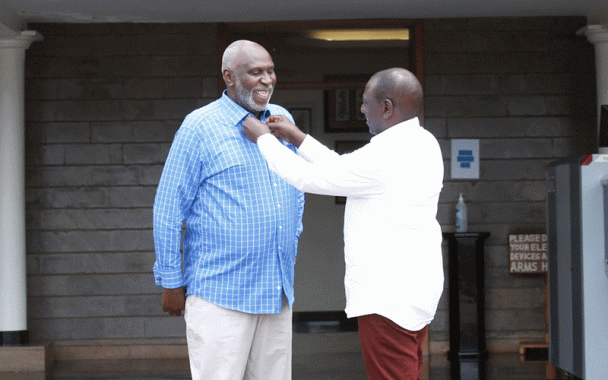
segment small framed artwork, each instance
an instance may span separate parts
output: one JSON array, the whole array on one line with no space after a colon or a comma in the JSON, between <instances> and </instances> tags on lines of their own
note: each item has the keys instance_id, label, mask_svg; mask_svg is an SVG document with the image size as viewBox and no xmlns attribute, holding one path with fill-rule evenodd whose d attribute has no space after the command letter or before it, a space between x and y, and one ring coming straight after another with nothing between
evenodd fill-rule
<instances>
[{"instance_id":1,"label":"small framed artwork","mask_svg":"<svg viewBox=\"0 0 608 380\"><path fill-rule=\"evenodd\" d=\"M366 117L361 111L361 106L363 102L362 98L364 90L362 89L357 89L356 92L356 119L359 121L366 122Z\"/></svg>"},{"instance_id":2,"label":"small framed artwork","mask_svg":"<svg viewBox=\"0 0 608 380\"><path fill-rule=\"evenodd\" d=\"M325 125L324 129L326 133L353 132L368 132L369 129L367 125L365 116L360 112L363 89L341 88L324 91L324 108L325 112L324 116Z\"/></svg>"},{"instance_id":3,"label":"small framed artwork","mask_svg":"<svg viewBox=\"0 0 608 380\"><path fill-rule=\"evenodd\" d=\"M307 134L311 134L312 128L312 108L306 107L289 107L288 110L294 118L295 123L303 132Z\"/></svg>"},{"instance_id":4,"label":"small framed artwork","mask_svg":"<svg viewBox=\"0 0 608 380\"><path fill-rule=\"evenodd\" d=\"M360 140L349 140L347 141L341 140L335 142L335 152L341 155L349 153L354 151L366 145L370 141ZM335 201L336 204L346 204L346 197L336 196Z\"/></svg>"}]
</instances>

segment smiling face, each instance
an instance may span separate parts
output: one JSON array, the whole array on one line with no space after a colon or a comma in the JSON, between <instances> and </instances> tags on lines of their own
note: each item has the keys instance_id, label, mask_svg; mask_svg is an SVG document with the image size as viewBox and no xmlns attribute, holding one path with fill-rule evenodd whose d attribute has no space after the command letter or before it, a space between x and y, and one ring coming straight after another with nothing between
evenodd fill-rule
<instances>
[{"instance_id":1,"label":"smiling face","mask_svg":"<svg viewBox=\"0 0 608 380\"><path fill-rule=\"evenodd\" d=\"M241 51L236 55L232 69L228 69L224 70L224 76L227 86L227 94L237 103L249 111L257 115L264 110L269 102L276 83L276 75L274 71L274 64L270 55L262 46L252 43L243 47Z\"/></svg>"}]
</instances>

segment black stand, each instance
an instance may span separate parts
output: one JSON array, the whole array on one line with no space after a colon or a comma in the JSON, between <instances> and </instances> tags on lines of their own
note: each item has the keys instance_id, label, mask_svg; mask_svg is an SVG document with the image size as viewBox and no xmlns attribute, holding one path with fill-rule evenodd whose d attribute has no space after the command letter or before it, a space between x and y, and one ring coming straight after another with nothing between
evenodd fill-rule
<instances>
[{"instance_id":1,"label":"black stand","mask_svg":"<svg viewBox=\"0 0 608 380\"><path fill-rule=\"evenodd\" d=\"M447 355L451 363L451 379L474 380L486 378L486 364L487 354L485 336L484 258L484 241L490 235L489 231L479 233L444 233L443 237L448 243L449 299L450 350Z\"/></svg>"},{"instance_id":2,"label":"black stand","mask_svg":"<svg viewBox=\"0 0 608 380\"><path fill-rule=\"evenodd\" d=\"M0 332L0 346L20 346L25 345L29 343L29 334L27 330L23 331Z\"/></svg>"}]
</instances>

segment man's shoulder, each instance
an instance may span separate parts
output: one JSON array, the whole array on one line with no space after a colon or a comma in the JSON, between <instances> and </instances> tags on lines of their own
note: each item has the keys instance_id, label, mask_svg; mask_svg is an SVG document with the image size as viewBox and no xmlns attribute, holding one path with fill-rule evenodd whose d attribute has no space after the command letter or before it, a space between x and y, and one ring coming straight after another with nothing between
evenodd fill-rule
<instances>
[{"instance_id":1,"label":"man's shoulder","mask_svg":"<svg viewBox=\"0 0 608 380\"><path fill-rule=\"evenodd\" d=\"M191 111L185 118L197 118L206 117L210 115L215 115L219 109L223 108L222 102L220 100L222 99L217 99L211 102Z\"/></svg>"},{"instance_id":2,"label":"man's shoulder","mask_svg":"<svg viewBox=\"0 0 608 380\"><path fill-rule=\"evenodd\" d=\"M232 111L226 108L225 104L220 98L194 110L187 114L182 123L182 127L198 130L204 129L210 126L216 126L220 124L229 124L239 117Z\"/></svg>"}]
</instances>

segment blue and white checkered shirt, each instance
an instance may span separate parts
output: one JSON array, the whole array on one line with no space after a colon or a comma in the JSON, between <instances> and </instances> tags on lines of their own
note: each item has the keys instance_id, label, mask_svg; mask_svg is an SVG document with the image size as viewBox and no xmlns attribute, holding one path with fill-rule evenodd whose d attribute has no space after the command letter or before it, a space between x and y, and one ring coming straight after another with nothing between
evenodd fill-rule
<instances>
[{"instance_id":1,"label":"blue and white checkered shirt","mask_svg":"<svg viewBox=\"0 0 608 380\"><path fill-rule=\"evenodd\" d=\"M176 134L162 173L154 204L154 238L156 257L154 268L155 284L169 289L185 286L189 295L195 295L224 308L257 314L281 313L283 293L291 306L294 300L294 266L299 235L302 230L304 194L270 171L256 144L247 140L241 131L242 123L250 113L238 105L224 93L221 98L187 115ZM271 114L292 116L284 108L270 104L262 116L262 121ZM180 251L181 237L184 220L186 224L183 245L183 271Z\"/></svg>"}]
</instances>

